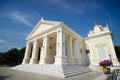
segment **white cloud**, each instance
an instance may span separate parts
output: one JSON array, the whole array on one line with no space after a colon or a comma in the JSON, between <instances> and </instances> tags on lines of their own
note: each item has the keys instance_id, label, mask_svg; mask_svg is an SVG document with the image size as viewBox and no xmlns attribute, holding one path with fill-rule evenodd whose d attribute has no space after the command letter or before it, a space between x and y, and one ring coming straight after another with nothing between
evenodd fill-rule
<instances>
[{"instance_id":1,"label":"white cloud","mask_svg":"<svg viewBox=\"0 0 120 80\"><path fill-rule=\"evenodd\" d=\"M27 19L28 15L22 13L17 11L10 11L9 14L10 18L14 20L15 21L19 22L23 24L25 24L31 27L33 27L33 26Z\"/></svg>"},{"instance_id":2,"label":"white cloud","mask_svg":"<svg viewBox=\"0 0 120 80\"><path fill-rule=\"evenodd\" d=\"M0 30L0 37L2 35L10 37L14 35L21 36L25 36L25 37L30 33L28 32L22 32L20 33L11 31L5 30Z\"/></svg>"},{"instance_id":3,"label":"white cloud","mask_svg":"<svg viewBox=\"0 0 120 80\"><path fill-rule=\"evenodd\" d=\"M35 12L24 12L16 10L8 9L4 9L6 10L2 10L0 13L0 19L7 19L12 20L10 22L23 24L28 25L28 26L33 28L35 24L35 21L39 19L41 18L39 17L41 17L39 13Z\"/></svg>"},{"instance_id":4,"label":"white cloud","mask_svg":"<svg viewBox=\"0 0 120 80\"><path fill-rule=\"evenodd\" d=\"M7 40L0 39L0 43L2 43L2 44L7 42L5 41Z\"/></svg>"}]
</instances>

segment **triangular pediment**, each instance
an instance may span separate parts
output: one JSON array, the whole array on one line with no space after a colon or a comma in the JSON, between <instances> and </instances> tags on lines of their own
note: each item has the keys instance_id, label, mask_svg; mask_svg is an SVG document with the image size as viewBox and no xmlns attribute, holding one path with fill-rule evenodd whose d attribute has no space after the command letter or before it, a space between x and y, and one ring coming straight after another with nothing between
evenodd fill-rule
<instances>
[{"instance_id":1,"label":"triangular pediment","mask_svg":"<svg viewBox=\"0 0 120 80\"><path fill-rule=\"evenodd\" d=\"M45 31L55 26L51 25L45 24L40 24L36 30L35 30L31 36L33 36Z\"/></svg>"},{"instance_id":2,"label":"triangular pediment","mask_svg":"<svg viewBox=\"0 0 120 80\"><path fill-rule=\"evenodd\" d=\"M27 38L33 37L34 36L43 32L56 26L60 24L62 22L50 21L39 21L37 25L36 25L28 36Z\"/></svg>"}]
</instances>

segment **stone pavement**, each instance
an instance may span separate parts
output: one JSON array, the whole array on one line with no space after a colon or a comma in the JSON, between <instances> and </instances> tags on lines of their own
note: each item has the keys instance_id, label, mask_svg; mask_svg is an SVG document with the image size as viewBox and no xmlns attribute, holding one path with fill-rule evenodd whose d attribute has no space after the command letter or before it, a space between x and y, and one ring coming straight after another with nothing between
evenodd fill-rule
<instances>
[{"instance_id":1,"label":"stone pavement","mask_svg":"<svg viewBox=\"0 0 120 80\"><path fill-rule=\"evenodd\" d=\"M103 75L101 74L103 73L93 71L91 72L86 73L78 75L77 75L70 77L63 79L65 78L60 78L48 76L38 74L26 72L15 70L9 68L11 67L0 67L0 80L105 80Z\"/></svg>"}]
</instances>

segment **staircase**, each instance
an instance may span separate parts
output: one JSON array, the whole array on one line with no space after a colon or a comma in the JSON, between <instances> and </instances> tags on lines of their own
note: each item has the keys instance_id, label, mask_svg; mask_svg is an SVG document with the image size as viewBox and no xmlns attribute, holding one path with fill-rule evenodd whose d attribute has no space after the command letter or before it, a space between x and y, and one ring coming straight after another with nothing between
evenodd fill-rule
<instances>
[{"instance_id":1,"label":"staircase","mask_svg":"<svg viewBox=\"0 0 120 80\"><path fill-rule=\"evenodd\" d=\"M64 78L79 74L85 73L91 71L88 67L84 66L76 65L56 65L42 64L21 64L23 65L19 65L15 67L12 67L12 69L23 71L29 72L36 73L40 74L45 75L56 77Z\"/></svg>"},{"instance_id":2,"label":"staircase","mask_svg":"<svg viewBox=\"0 0 120 80\"><path fill-rule=\"evenodd\" d=\"M76 65L72 65L66 66L67 65L63 66L63 70L64 74L65 77L69 77L74 75L81 74L92 71L87 67L85 66Z\"/></svg>"}]
</instances>

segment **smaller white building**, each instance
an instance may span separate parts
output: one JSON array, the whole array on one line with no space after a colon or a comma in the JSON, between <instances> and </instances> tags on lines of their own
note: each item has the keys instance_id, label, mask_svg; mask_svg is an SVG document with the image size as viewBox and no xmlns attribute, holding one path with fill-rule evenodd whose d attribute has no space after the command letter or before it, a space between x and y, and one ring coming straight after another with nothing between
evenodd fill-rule
<instances>
[{"instance_id":1,"label":"smaller white building","mask_svg":"<svg viewBox=\"0 0 120 80\"><path fill-rule=\"evenodd\" d=\"M110 56L113 63L114 65L118 65L119 64L117 59L116 56L112 40L111 33L109 30L108 26L104 27L103 27L100 25L95 25L93 30L89 32L88 37L86 38L81 37L81 36L71 29L66 25L62 22L52 21L43 20L43 19L38 22L38 23L31 32L26 39L27 41L25 55L22 64L52 64L56 65L57 64L61 65L66 64L75 64L86 65L84 64L98 65L99 62L103 60L110 59Z\"/></svg>"},{"instance_id":2,"label":"smaller white building","mask_svg":"<svg viewBox=\"0 0 120 80\"><path fill-rule=\"evenodd\" d=\"M107 24L106 27L102 27L102 25L98 25L96 23L93 29L94 30L89 31L88 36L85 40L86 46L86 48L91 52L88 54L90 59L90 64L93 65L98 65L99 62L105 60L112 60L114 66L115 65L119 65L116 55L114 47L112 40L112 36L110 31Z\"/></svg>"}]
</instances>

